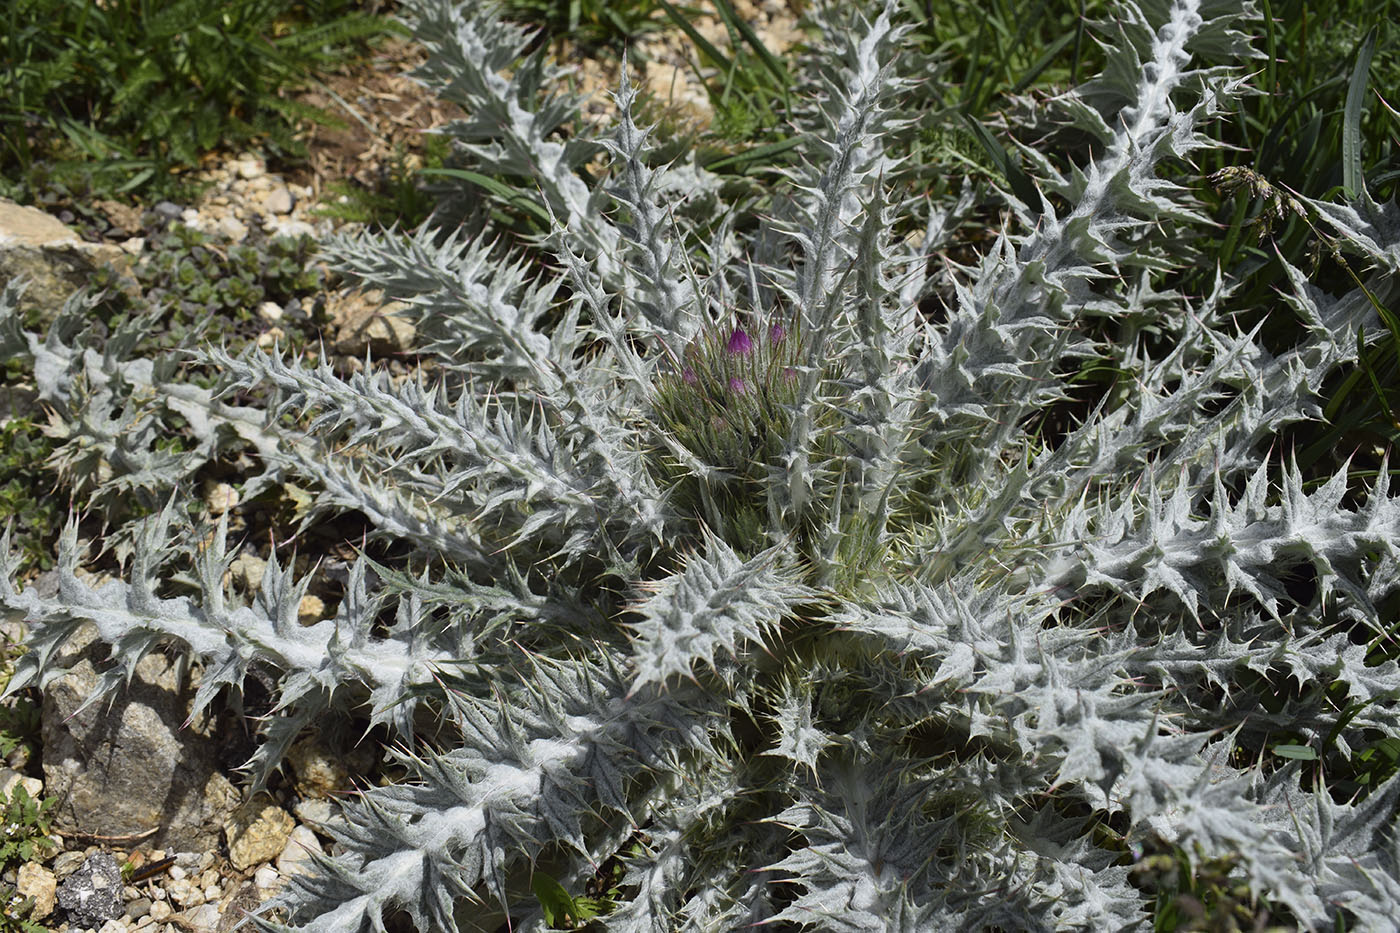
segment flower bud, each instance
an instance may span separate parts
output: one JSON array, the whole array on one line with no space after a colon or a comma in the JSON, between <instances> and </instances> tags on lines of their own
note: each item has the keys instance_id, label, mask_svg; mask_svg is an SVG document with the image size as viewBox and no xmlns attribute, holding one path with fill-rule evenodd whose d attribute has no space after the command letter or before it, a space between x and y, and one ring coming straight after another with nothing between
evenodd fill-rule
<instances>
[{"instance_id":1,"label":"flower bud","mask_svg":"<svg viewBox=\"0 0 1400 933\"><path fill-rule=\"evenodd\" d=\"M753 341L742 328L736 328L729 339L727 345L728 352L733 355L746 356L753 351Z\"/></svg>"}]
</instances>

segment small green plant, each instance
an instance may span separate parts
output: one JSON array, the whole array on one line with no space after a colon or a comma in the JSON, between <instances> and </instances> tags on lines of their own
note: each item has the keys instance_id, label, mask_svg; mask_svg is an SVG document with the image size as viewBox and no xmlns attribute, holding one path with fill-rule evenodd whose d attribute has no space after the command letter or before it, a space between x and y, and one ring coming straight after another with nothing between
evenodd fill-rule
<instances>
[{"instance_id":1,"label":"small green plant","mask_svg":"<svg viewBox=\"0 0 1400 933\"><path fill-rule=\"evenodd\" d=\"M555 878L537 869L531 877L531 887L540 905L546 925L551 929L572 930L598 916L606 914L612 906L608 900L586 896L573 897Z\"/></svg>"},{"instance_id":2,"label":"small green plant","mask_svg":"<svg viewBox=\"0 0 1400 933\"><path fill-rule=\"evenodd\" d=\"M1155 839L1131 869L1133 882L1154 898L1153 933L1175 933L1179 931L1209 931L1221 933L1293 929L1297 924L1284 923L1274 908L1258 899L1240 876L1238 858L1193 859L1179 847Z\"/></svg>"},{"instance_id":3,"label":"small green plant","mask_svg":"<svg viewBox=\"0 0 1400 933\"><path fill-rule=\"evenodd\" d=\"M48 933L48 928L33 920L31 916L35 906L33 898L20 895L14 887L9 885L0 885L0 933Z\"/></svg>"},{"instance_id":4,"label":"small green plant","mask_svg":"<svg viewBox=\"0 0 1400 933\"><path fill-rule=\"evenodd\" d=\"M7 868L17 863L28 862L50 851L53 845L50 838L51 829L49 812L57 802L57 796L38 800L32 798L22 783L16 783L7 799L0 795L0 866Z\"/></svg>"},{"instance_id":5,"label":"small green plant","mask_svg":"<svg viewBox=\"0 0 1400 933\"><path fill-rule=\"evenodd\" d=\"M166 347L184 345L196 338L242 344L255 337L266 326L255 317L260 304L271 301L281 305L297 300L309 306L323 284L323 275L312 261L316 246L310 237L265 236L255 230L244 242L233 245L189 227L177 224L148 238L147 250L132 272L138 289L124 289L120 277L109 269L99 270L91 286L102 295L93 311L110 330L116 330L137 315L154 317L160 321L152 346ZM307 314L281 318L278 324L286 336L283 342L299 345L314 334Z\"/></svg>"},{"instance_id":6,"label":"small green plant","mask_svg":"<svg viewBox=\"0 0 1400 933\"><path fill-rule=\"evenodd\" d=\"M18 749L25 748L29 751L27 757L33 758L38 749L40 740L41 712L39 705L29 696L21 696L10 702L0 703L0 758L7 758ZM17 647L10 654L16 658L21 652Z\"/></svg>"}]
</instances>

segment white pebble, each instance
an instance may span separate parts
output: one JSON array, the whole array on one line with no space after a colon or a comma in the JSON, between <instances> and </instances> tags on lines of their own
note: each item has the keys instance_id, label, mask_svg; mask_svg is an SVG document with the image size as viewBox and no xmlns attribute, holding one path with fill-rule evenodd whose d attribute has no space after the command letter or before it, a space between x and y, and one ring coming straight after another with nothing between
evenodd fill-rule
<instances>
[{"instance_id":1,"label":"white pebble","mask_svg":"<svg viewBox=\"0 0 1400 933\"><path fill-rule=\"evenodd\" d=\"M214 933L219 927L220 917L217 905L208 904L185 913L185 927L198 933Z\"/></svg>"},{"instance_id":2,"label":"white pebble","mask_svg":"<svg viewBox=\"0 0 1400 933\"><path fill-rule=\"evenodd\" d=\"M285 186L276 188L263 200L263 208L271 214L287 214L291 212L294 202L290 191Z\"/></svg>"},{"instance_id":3,"label":"white pebble","mask_svg":"<svg viewBox=\"0 0 1400 933\"><path fill-rule=\"evenodd\" d=\"M278 873L272 866L263 865L254 872L254 883L261 893L267 894L275 891L282 883Z\"/></svg>"},{"instance_id":4,"label":"white pebble","mask_svg":"<svg viewBox=\"0 0 1400 933\"><path fill-rule=\"evenodd\" d=\"M248 233L247 227L235 217L227 216L219 221L216 228L219 233L233 241L242 241Z\"/></svg>"}]
</instances>

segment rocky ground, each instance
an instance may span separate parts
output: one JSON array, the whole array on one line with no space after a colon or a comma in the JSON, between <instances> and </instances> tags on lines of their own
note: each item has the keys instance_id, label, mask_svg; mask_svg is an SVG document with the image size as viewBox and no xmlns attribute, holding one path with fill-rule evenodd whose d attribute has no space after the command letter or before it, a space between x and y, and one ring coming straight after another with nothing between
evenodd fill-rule
<instances>
[{"instance_id":1,"label":"rocky ground","mask_svg":"<svg viewBox=\"0 0 1400 933\"><path fill-rule=\"evenodd\" d=\"M253 750L248 721L231 711L185 723L198 674L162 655L143 659L130 690L110 708L81 707L106 655L94 644L83 648L75 671L42 691L42 747L18 746L0 768L0 791L22 785L30 798L57 797L52 834L22 865L2 877L17 893L6 914L31 897L30 921L60 933L146 931L153 933L224 933L274 893L317 853L331 853L331 839L320 828L333 815L335 798L375 771L376 754L365 746L346 756L310 734L295 745L271 791L248 800L237 770ZM256 152L215 154L199 171L205 193L193 204L160 203L147 210L114 201L96 201L88 213L52 215L0 201L0 281L19 275L31 280L26 302L51 309L104 265L128 272L150 254L146 231L177 223L208 233L225 249L257 232L322 237L346 226L322 213L339 179L371 186L392 165L422 165L422 132L457 116L402 74L421 53L406 42L387 46L368 64L321 80L305 100L344 119L343 126L312 128L307 163L280 172ZM414 329L377 295L325 295L326 345L346 360L411 350ZM711 120L708 98L689 61L689 44L676 30L662 30L643 39L633 53L634 79L697 128ZM579 89L589 94L588 119L607 121L619 68L615 60L588 57L565 38L550 47L560 62L575 65ZM795 16L784 0L740 1L735 5L776 53L796 41ZM260 345L281 342L285 316L297 310L266 302L257 311ZM249 552L234 562L235 587L254 592L263 561ZM237 506L232 486L214 485L204 493L214 513ZM20 392L0 393L0 417L10 417L33 405ZM728 35L719 20L705 16L696 25L715 45L728 46ZM304 620L320 619L325 605L312 593L301 606ZM28 583L43 589L58 585L52 572ZM17 642L24 633L14 626L0 635Z\"/></svg>"}]
</instances>

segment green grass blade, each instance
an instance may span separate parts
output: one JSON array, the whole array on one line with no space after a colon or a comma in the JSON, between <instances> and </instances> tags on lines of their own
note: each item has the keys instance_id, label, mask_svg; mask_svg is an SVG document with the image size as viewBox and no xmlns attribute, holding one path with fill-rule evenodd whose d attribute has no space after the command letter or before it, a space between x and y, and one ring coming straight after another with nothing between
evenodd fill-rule
<instances>
[{"instance_id":1,"label":"green grass blade","mask_svg":"<svg viewBox=\"0 0 1400 933\"><path fill-rule=\"evenodd\" d=\"M1366 190L1362 162L1361 116L1369 75L1369 71L1376 44L1378 27L1373 25L1358 48L1356 60L1351 76L1345 103L1342 137L1343 158L1342 163L1344 185L1353 197L1358 197Z\"/></svg>"},{"instance_id":2,"label":"green grass blade","mask_svg":"<svg viewBox=\"0 0 1400 933\"><path fill-rule=\"evenodd\" d=\"M512 205L528 212L542 223L549 224L551 220L548 211L537 202L520 191L496 179L484 174L468 170L444 168L425 168L420 170L420 175L449 177L467 181L484 189L491 194Z\"/></svg>"},{"instance_id":3,"label":"green grass blade","mask_svg":"<svg viewBox=\"0 0 1400 933\"><path fill-rule=\"evenodd\" d=\"M1390 424L1395 426L1400 427L1388 402L1385 392L1365 351L1364 331L1358 327L1357 337L1358 363L1363 369L1372 386L1377 401Z\"/></svg>"},{"instance_id":4,"label":"green grass blade","mask_svg":"<svg viewBox=\"0 0 1400 933\"><path fill-rule=\"evenodd\" d=\"M1010 90L1010 94L1017 94L1022 92L1036 80L1068 44L1076 39L1077 33L1069 32L1057 39L1046 51L1015 84Z\"/></svg>"},{"instance_id":5,"label":"green grass blade","mask_svg":"<svg viewBox=\"0 0 1400 933\"><path fill-rule=\"evenodd\" d=\"M793 137L779 141L756 146L734 154L727 154L713 161L704 163L703 168L712 172L744 165L756 161L764 161L796 148L802 141L801 137Z\"/></svg>"},{"instance_id":6,"label":"green grass blade","mask_svg":"<svg viewBox=\"0 0 1400 933\"><path fill-rule=\"evenodd\" d=\"M725 23L740 34L747 44L751 47L762 63L782 87L786 88L790 82L790 78L784 65L767 47L748 22L738 15L729 0L715 0L715 5Z\"/></svg>"},{"instance_id":7,"label":"green grass blade","mask_svg":"<svg viewBox=\"0 0 1400 933\"><path fill-rule=\"evenodd\" d=\"M726 71L730 69L732 64L729 58L717 49L711 42L698 32L681 11L667 0L656 0L669 17L692 41L705 57L709 57L718 68Z\"/></svg>"},{"instance_id":8,"label":"green grass blade","mask_svg":"<svg viewBox=\"0 0 1400 933\"><path fill-rule=\"evenodd\" d=\"M1034 183L1024 171L1014 162L999 142L971 115L964 113L963 118L972 133L1006 179L1013 192L1032 212L1039 213L1041 205L1040 194Z\"/></svg>"}]
</instances>

